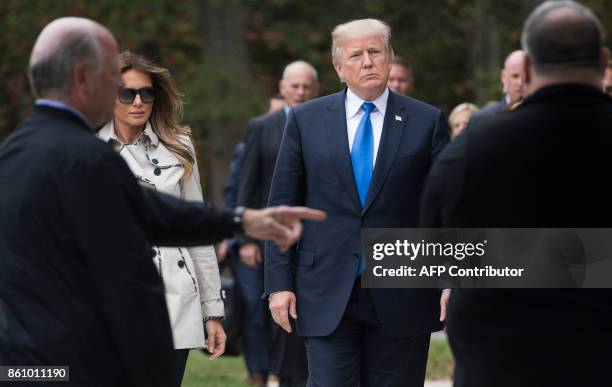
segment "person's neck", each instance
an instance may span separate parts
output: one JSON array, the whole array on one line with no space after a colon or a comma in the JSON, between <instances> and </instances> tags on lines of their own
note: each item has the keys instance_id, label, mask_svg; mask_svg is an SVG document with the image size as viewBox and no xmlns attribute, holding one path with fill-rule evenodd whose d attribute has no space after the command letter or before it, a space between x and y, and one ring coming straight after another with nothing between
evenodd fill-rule
<instances>
[{"instance_id":1,"label":"person's neck","mask_svg":"<svg viewBox=\"0 0 612 387\"><path fill-rule=\"evenodd\" d=\"M579 84L592 86L596 88L601 88L602 77L594 71L568 71L561 75L546 75L534 74L532 78L532 82L529 82L526 86L528 96L545 87L550 86L564 84Z\"/></svg>"},{"instance_id":2,"label":"person's neck","mask_svg":"<svg viewBox=\"0 0 612 387\"><path fill-rule=\"evenodd\" d=\"M373 101L379 97L383 94L386 87L387 87L385 84L385 86L379 89L371 90L373 89L367 89L355 90L349 87L353 93L354 94L360 98L365 101Z\"/></svg>"},{"instance_id":3,"label":"person's neck","mask_svg":"<svg viewBox=\"0 0 612 387\"><path fill-rule=\"evenodd\" d=\"M117 137L121 142L126 143L131 143L136 141L139 137L142 132L145 128L145 125L137 126L132 126L124 123L118 120L114 120L114 125L115 133Z\"/></svg>"}]
</instances>

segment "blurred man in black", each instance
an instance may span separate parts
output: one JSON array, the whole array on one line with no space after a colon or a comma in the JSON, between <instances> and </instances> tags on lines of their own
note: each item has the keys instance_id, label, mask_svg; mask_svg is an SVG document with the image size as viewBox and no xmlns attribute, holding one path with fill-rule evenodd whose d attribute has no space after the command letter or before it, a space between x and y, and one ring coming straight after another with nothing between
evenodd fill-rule
<instances>
[{"instance_id":1,"label":"blurred man in black","mask_svg":"<svg viewBox=\"0 0 612 387\"><path fill-rule=\"evenodd\" d=\"M547 1L534 10L525 22L521 43L526 53L525 69L528 98L515 110L487 116L474 116L466 132L449 145L432 170L424 195L421 226L431 227L611 227L612 221L612 181L599 170L609 165L612 142L612 99L601 92L602 76L610 55L603 45L603 31L599 20L586 8L573 1ZM608 289L456 289L449 302L447 322L449 338L456 358L455 386L610 386L612 295Z\"/></svg>"},{"instance_id":2,"label":"blurred man in black","mask_svg":"<svg viewBox=\"0 0 612 387\"><path fill-rule=\"evenodd\" d=\"M40 34L32 51L28 72L32 88L37 99L31 116L10 135L0 147L0 344L0 366L69 366L69 386L170 386L177 378L176 363L162 282L152 262L152 245L187 246L208 244L242 231L254 238L273 239L286 249L301 236L300 217L323 217L321 212L286 207L263 210L221 210L183 201L148 189L141 189L124 161L110 146L95 137L94 128L111 119L120 81L117 44L111 33L98 23L82 18L60 18L47 25ZM225 347L225 338L222 334L209 343L213 349Z\"/></svg>"}]
</instances>

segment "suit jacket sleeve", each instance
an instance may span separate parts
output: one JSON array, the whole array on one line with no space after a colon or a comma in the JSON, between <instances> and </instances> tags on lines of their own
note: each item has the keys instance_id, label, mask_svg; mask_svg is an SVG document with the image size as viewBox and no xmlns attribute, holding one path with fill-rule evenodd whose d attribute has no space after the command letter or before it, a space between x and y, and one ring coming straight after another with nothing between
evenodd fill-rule
<instances>
[{"instance_id":1,"label":"suit jacket sleeve","mask_svg":"<svg viewBox=\"0 0 612 387\"><path fill-rule=\"evenodd\" d=\"M222 206L228 208L232 208L236 207L237 197L238 183L244 151L244 143L240 143L235 146L233 161L231 160L229 173L223 195L223 202Z\"/></svg>"},{"instance_id":2,"label":"suit jacket sleeve","mask_svg":"<svg viewBox=\"0 0 612 387\"><path fill-rule=\"evenodd\" d=\"M449 129L447 125L447 122L442 112L443 111L438 111L434 131L433 130L432 149L431 151L432 155L432 160L436 160L442 151L448 143L449 139Z\"/></svg>"},{"instance_id":3,"label":"suit jacket sleeve","mask_svg":"<svg viewBox=\"0 0 612 387\"><path fill-rule=\"evenodd\" d=\"M75 236L73 242L83 260L83 268L96 297L92 301L99 310L130 381L131 386L167 386L173 384L175 379L173 344L165 301L163 284L151 261L151 250L146 232L141 225L143 201L139 187L125 163L116 154L104 154L101 158L79 166L65 173L62 197L64 201L65 215Z\"/></svg>"},{"instance_id":4,"label":"suit jacket sleeve","mask_svg":"<svg viewBox=\"0 0 612 387\"><path fill-rule=\"evenodd\" d=\"M292 109L288 117L281 143L270 190L269 206L286 205L303 205L305 193L305 174L300 136L300 131L295 114ZM283 254L274 243L266 242L265 249L264 282L264 296L274 292L286 290L293 291L293 264L295 252L295 245Z\"/></svg>"},{"instance_id":5,"label":"suit jacket sleeve","mask_svg":"<svg viewBox=\"0 0 612 387\"><path fill-rule=\"evenodd\" d=\"M453 141L442 153L431 169L424 188L420 212L420 227L434 228L441 227L448 227L457 202L462 194L463 186L463 182L466 170L465 164L466 146L466 134L460 134Z\"/></svg>"},{"instance_id":6,"label":"suit jacket sleeve","mask_svg":"<svg viewBox=\"0 0 612 387\"><path fill-rule=\"evenodd\" d=\"M142 187L140 200L144 202L141 206L140 216L146 229L149 240L153 245L175 247L205 245L219 242L226 238L231 237L233 229L232 218L232 210L217 208L204 203L184 201L167 194Z\"/></svg>"},{"instance_id":7,"label":"suit jacket sleeve","mask_svg":"<svg viewBox=\"0 0 612 387\"><path fill-rule=\"evenodd\" d=\"M251 121L246 137L243 157L238 182L238 187L236 205L249 208L259 208L262 202L260 185L263 184L263 178L260 174L261 168L261 148L260 143L262 140L262 127L255 121ZM254 240L245 236L240 236L237 241L241 244L250 243L254 243Z\"/></svg>"}]
</instances>

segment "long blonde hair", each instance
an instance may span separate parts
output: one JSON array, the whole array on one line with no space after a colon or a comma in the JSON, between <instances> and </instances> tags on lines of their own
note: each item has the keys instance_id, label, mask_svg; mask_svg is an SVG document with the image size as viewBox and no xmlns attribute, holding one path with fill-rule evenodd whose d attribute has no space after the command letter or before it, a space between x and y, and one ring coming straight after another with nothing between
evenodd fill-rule
<instances>
[{"instance_id":1,"label":"long blonde hair","mask_svg":"<svg viewBox=\"0 0 612 387\"><path fill-rule=\"evenodd\" d=\"M193 172L195 161L195 155L192 149L181 137L186 137L188 141L192 143L190 127L179 125L183 110L183 102L180 94L175 87L173 80L168 70L155 64L146 58L128 51L124 51L119 55L121 74L132 69L148 74L151 78L153 86L157 91L150 118L152 129L167 149L179 159L184 169L183 179L187 178Z\"/></svg>"}]
</instances>

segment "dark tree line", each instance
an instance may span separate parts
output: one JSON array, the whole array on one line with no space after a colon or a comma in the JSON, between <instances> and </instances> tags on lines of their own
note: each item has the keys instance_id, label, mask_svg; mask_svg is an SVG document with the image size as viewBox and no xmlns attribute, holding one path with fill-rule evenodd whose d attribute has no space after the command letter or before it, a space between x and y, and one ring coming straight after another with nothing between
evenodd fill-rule
<instances>
[{"instance_id":1,"label":"dark tree line","mask_svg":"<svg viewBox=\"0 0 612 387\"><path fill-rule=\"evenodd\" d=\"M374 17L386 21L392 28L394 50L413 65L416 78L416 97L443 108L447 112L460 102L470 101L481 104L501 97L499 72L506 54L518 48L523 19L541 0L391 0L369 1L364 0L308 1L286 0L213 0L187 1L165 0L102 0L94 2L86 0L27 1L5 0L0 3L0 80L0 141L29 113L32 101L25 74L29 53L36 37L44 25L55 18L68 15L90 17L108 26L118 39L121 48L147 55L170 69L186 101L184 122L191 126L199 147L203 178L208 197L213 201L219 201L234 144L242 139L249 118L266 110L268 97L276 92L277 82L284 66L292 60L303 59L312 63L319 70L322 94L338 91L341 86L331 64L330 33L335 25L355 18ZM592 8L603 22L609 37L612 32L612 0L585 0L584 4Z\"/></svg>"}]
</instances>

